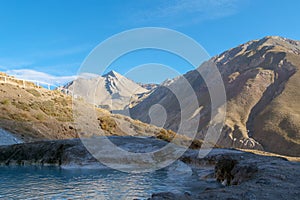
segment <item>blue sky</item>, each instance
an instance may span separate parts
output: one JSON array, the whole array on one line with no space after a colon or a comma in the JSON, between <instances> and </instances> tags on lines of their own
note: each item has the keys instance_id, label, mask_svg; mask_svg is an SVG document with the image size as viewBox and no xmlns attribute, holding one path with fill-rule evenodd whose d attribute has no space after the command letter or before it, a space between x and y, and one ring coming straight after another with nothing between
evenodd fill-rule
<instances>
[{"instance_id":1,"label":"blue sky","mask_svg":"<svg viewBox=\"0 0 300 200\"><path fill-rule=\"evenodd\" d=\"M0 0L0 71L4 71L17 76L29 79L41 79L56 83L65 82L73 78L77 73L80 65L92 49L110 36L129 29L144 27L161 27L173 29L183 33L194 39L204 47L211 56L219 54L228 49L253 39L258 39L268 35L277 35L293 39L300 40L300 30L299 26L300 12L300 1L296 0L277 1L273 0L185 0L132 0L128 1L118 0L19 0ZM133 66L154 62L170 66L180 74L192 69L188 63L169 54L156 51L145 51L119 58L110 68L123 74L127 73ZM171 78L177 74L170 73L160 77L148 76L137 76L133 73L131 78L139 82L159 82L168 77Z\"/></svg>"}]
</instances>

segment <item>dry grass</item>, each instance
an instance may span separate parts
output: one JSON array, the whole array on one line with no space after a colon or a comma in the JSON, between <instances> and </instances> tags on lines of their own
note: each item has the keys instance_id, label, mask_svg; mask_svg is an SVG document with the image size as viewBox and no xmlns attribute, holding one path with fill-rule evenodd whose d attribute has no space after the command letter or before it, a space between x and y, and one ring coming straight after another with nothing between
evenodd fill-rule
<instances>
[{"instance_id":1,"label":"dry grass","mask_svg":"<svg viewBox=\"0 0 300 200\"><path fill-rule=\"evenodd\" d=\"M13 105L17 108L22 110L25 111L30 111L31 108L30 108L29 104L22 101L13 101L12 104Z\"/></svg>"},{"instance_id":2,"label":"dry grass","mask_svg":"<svg viewBox=\"0 0 300 200\"><path fill-rule=\"evenodd\" d=\"M281 155L269 152L256 150L244 149L238 149L238 150L246 152L254 153L255 154L264 156L279 157L284 158L290 161L295 162L300 162L300 157L294 157Z\"/></svg>"},{"instance_id":3,"label":"dry grass","mask_svg":"<svg viewBox=\"0 0 300 200\"><path fill-rule=\"evenodd\" d=\"M204 143L204 141L199 139L192 139L188 137L181 135L175 133L174 131L170 130L161 129L159 133L155 136L159 139L179 145L179 146L188 147L192 149L200 149ZM214 144L213 145L209 145L215 148L220 148L220 147Z\"/></svg>"},{"instance_id":4,"label":"dry grass","mask_svg":"<svg viewBox=\"0 0 300 200\"><path fill-rule=\"evenodd\" d=\"M109 116L103 116L98 118L101 129L108 132L112 134L115 134L116 133L117 125L116 121Z\"/></svg>"},{"instance_id":5,"label":"dry grass","mask_svg":"<svg viewBox=\"0 0 300 200\"><path fill-rule=\"evenodd\" d=\"M43 88L25 88L12 84L0 84L0 126L22 137L27 141L43 139L63 139L72 137L76 137L76 130L69 129L73 120L72 103L71 98L66 96L58 91L50 91Z\"/></svg>"},{"instance_id":6,"label":"dry grass","mask_svg":"<svg viewBox=\"0 0 300 200\"><path fill-rule=\"evenodd\" d=\"M9 99L5 99L0 102L1 104L6 106L10 104L10 100Z\"/></svg>"},{"instance_id":7,"label":"dry grass","mask_svg":"<svg viewBox=\"0 0 300 200\"><path fill-rule=\"evenodd\" d=\"M41 97L41 96L40 92L35 89L27 89L26 91L33 95L33 96L37 97Z\"/></svg>"}]
</instances>

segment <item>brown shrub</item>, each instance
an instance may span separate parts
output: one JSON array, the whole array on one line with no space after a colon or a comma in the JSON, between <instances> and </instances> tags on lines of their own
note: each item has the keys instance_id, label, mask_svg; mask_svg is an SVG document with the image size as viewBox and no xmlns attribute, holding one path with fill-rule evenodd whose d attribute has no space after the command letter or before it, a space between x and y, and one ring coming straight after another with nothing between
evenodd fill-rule
<instances>
[{"instance_id":1,"label":"brown shrub","mask_svg":"<svg viewBox=\"0 0 300 200\"><path fill-rule=\"evenodd\" d=\"M41 110L46 114L51 116L55 116L58 114L55 111L54 102L50 100L45 101L41 102L40 107Z\"/></svg>"},{"instance_id":2,"label":"brown shrub","mask_svg":"<svg viewBox=\"0 0 300 200\"><path fill-rule=\"evenodd\" d=\"M71 105L71 102L67 102L69 101L65 98L63 97L57 97L52 100L56 103L54 104L58 104L62 106L66 106Z\"/></svg>"},{"instance_id":3,"label":"brown shrub","mask_svg":"<svg viewBox=\"0 0 300 200\"><path fill-rule=\"evenodd\" d=\"M12 102L12 103L16 108L26 111L30 111L30 107L29 104L28 104L24 102L16 101L18 102Z\"/></svg>"},{"instance_id":4,"label":"brown shrub","mask_svg":"<svg viewBox=\"0 0 300 200\"><path fill-rule=\"evenodd\" d=\"M41 96L40 92L35 89L27 89L26 91L36 97L41 97Z\"/></svg>"},{"instance_id":5,"label":"brown shrub","mask_svg":"<svg viewBox=\"0 0 300 200\"><path fill-rule=\"evenodd\" d=\"M109 116L102 116L97 119L101 122L99 123L102 130L108 131L108 132L113 134L115 131L117 127L117 125L116 121Z\"/></svg>"},{"instance_id":6,"label":"brown shrub","mask_svg":"<svg viewBox=\"0 0 300 200\"><path fill-rule=\"evenodd\" d=\"M17 121L28 121L32 118L31 117L27 112L21 112L17 113L14 113L16 114L10 113L9 115L9 119L11 119Z\"/></svg>"},{"instance_id":7,"label":"brown shrub","mask_svg":"<svg viewBox=\"0 0 300 200\"><path fill-rule=\"evenodd\" d=\"M35 115L35 118L40 121L43 121L44 119L44 115L40 113L39 113Z\"/></svg>"},{"instance_id":8,"label":"brown shrub","mask_svg":"<svg viewBox=\"0 0 300 200\"><path fill-rule=\"evenodd\" d=\"M6 99L5 99L0 102L2 105L9 105L10 104L10 100Z\"/></svg>"}]
</instances>

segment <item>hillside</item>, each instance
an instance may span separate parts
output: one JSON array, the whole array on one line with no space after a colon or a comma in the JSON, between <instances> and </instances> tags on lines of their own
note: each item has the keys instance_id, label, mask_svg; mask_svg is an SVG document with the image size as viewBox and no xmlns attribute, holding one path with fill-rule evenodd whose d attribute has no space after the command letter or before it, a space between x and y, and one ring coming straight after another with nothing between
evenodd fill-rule
<instances>
[{"instance_id":1,"label":"hillside","mask_svg":"<svg viewBox=\"0 0 300 200\"><path fill-rule=\"evenodd\" d=\"M232 147L254 149L263 149L267 151L286 155L299 156L300 152L300 108L299 104L300 92L298 89L300 86L300 74L299 70L300 64L300 42L278 37L265 37L265 38L248 42L214 57L204 65L211 62L217 66L222 76L226 90L227 100L227 111L226 118L218 144L224 147ZM197 70L189 72L182 77L178 78L165 86L161 86L154 91L150 96L130 110L132 117L145 122L151 122L147 112L152 105L159 104L163 106L166 110L168 117L164 128L177 130L180 122L180 109L177 100L167 87L180 88L180 83L183 78L187 79L198 97L200 119L198 133L198 138L204 138L210 119L210 99L206 84L199 74ZM187 119L196 114L194 110L189 113ZM189 104L187 103L183 109L189 108ZM142 110L146 112L139 112Z\"/></svg>"},{"instance_id":2,"label":"hillside","mask_svg":"<svg viewBox=\"0 0 300 200\"><path fill-rule=\"evenodd\" d=\"M120 115L112 115L107 111L85 103L81 100L76 100L72 102L72 97L68 96L57 90L53 90L53 91L38 87L33 83L26 83L26 87L24 88L21 80L19 81L5 83L1 80L0 87L0 127L14 134L20 139L24 140L26 142L47 139L60 139L73 138L77 137L80 132L74 118L75 115L72 109L72 103L79 104L95 112L97 116L96 119L97 125L94 126L99 130L97 134L114 135L153 135L160 132L160 129ZM91 121L85 117L86 123ZM10 77L3 73L0 75ZM85 124L85 121L80 122ZM84 131L89 132L89 130Z\"/></svg>"},{"instance_id":3,"label":"hillside","mask_svg":"<svg viewBox=\"0 0 300 200\"><path fill-rule=\"evenodd\" d=\"M49 90L37 86L33 83L27 82L25 88L22 80L17 79L13 82L0 80L0 139L11 141L15 140L18 141L28 142L44 140L69 139L69 138L86 137L107 135L108 136L153 136L162 140L169 141L174 138L176 134L172 131L159 128L122 115L112 114L108 111L104 109L98 108L91 104L87 103L80 98L73 98L58 90ZM185 145L189 145L191 141L190 138L180 137L176 144ZM198 148L202 144L200 140L196 140L192 142L192 148ZM2 72L0 76L11 77ZM14 135L9 135L11 133Z\"/></svg>"}]
</instances>

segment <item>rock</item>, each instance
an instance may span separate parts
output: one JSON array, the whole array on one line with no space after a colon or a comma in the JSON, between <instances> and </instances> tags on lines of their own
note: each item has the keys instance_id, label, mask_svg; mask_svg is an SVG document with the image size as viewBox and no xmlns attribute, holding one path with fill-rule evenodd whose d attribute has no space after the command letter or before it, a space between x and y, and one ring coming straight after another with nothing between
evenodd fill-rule
<instances>
[{"instance_id":1,"label":"rock","mask_svg":"<svg viewBox=\"0 0 300 200\"><path fill-rule=\"evenodd\" d=\"M256 183L259 184L270 185L271 183L271 179L265 178L261 178L257 180Z\"/></svg>"},{"instance_id":2,"label":"rock","mask_svg":"<svg viewBox=\"0 0 300 200\"><path fill-rule=\"evenodd\" d=\"M151 196L152 197L147 200L171 200L175 199L175 194L174 194L170 192L166 192L164 193L156 193Z\"/></svg>"},{"instance_id":3,"label":"rock","mask_svg":"<svg viewBox=\"0 0 300 200\"><path fill-rule=\"evenodd\" d=\"M75 159L81 159L80 155L89 153L80 145L80 139L74 139L72 140L48 141L29 143L19 144L8 146L4 146L0 147L0 165L11 165L15 164L20 165L30 165L34 164L41 165L55 165L59 166L69 162L71 159L71 157L66 156L73 146L77 146L77 148L82 150L81 154L77 155L78 157ZM76 152L72 152L72 155L76 154Z\"/></svg>"},{"instance_id":4,"label":"rock","mask_svg":"<svg viewBox=\"0 0 300 200\"><path fill-rule=\"evenodd\" d=\"M245 192L242 196L243 200L256 200L257 199L255 194L252 192L249 191Z\"/></svg>"},{"instance_id":5,"label":"rock","mask_svg":"<svg viewBox=\"0 0 300 200\"><path fill-rule=\"evenodd\" d=\"M187 193L181 194L177 194L169 192L164 192L162 193L156 193L151 196L152 197L147 199L150 200L176 200L174 199L179 200L191 200L192 198L191 199L191 194Z\"/></svg>"},{"instance_id":6,"label":"rock","mask_svg":"<svg viewBox=\"0 0 300 200\"><path fill-rule=\"evenodd\" d=\"M232 169L231 173L233 177L233 179L231 183L232 185L236 185L240 184L245 181L251 178L258 170L258 169L255 165L251 164L253 165L249 165L243 166L237 165Z\"/></svg>"},{"instance_id":7,"label":"rock","mask_svg":"<svg viewBox=\"0 0 300 200\"><path fill-rule=\"evenodd\" d=\"M237 161L229 157L223 157L216 163L215 170L215 176L218 182L221 182L223 186L230 185L237 185L251 178L253 174L257 172L258 168L253 164L249 165L239 165Z\"/></svg>"},{"instance_id":8,"label":"rock","mask_svg":"<svg viewBox=\"0 0 300 200\"><path fill-rule=\"evenodd\" d=\"M234 177L231 172L237 163L237 161L230 158L223 157L216 163L215 170L215 176L217 180L217 181L222 183L222 185L230 185L232 180Z\"/></svg>"},{"instance_id":9,"label":"rock","mask_svg":"<svg viewBox=\"0 0 300 200\"><path fill-rule=\"evenodd\" d=\"M103 167L103 165L99 165L99 161L93 157L83 144L80 139L72 139L68 140L43 141L19 144L8 146L0 146L0 165L11 165L15 164L20 165L27 165L31 164L40 165L54 165L66 167L96 166ZM110 136L109 139L119 147L131 152L137 152L141 153L146 152L152 152L165 146L168 143L154 138L147 138L124 136L125 137ZM126 162L126 158L118 158L122 155L115 154L111 153L106 153L101 155L113 163L122 165L122 162ZM98 145L107 137L100 137L102 136L89 139L85 139L83 143L87 144L90 140L91 145ZM99 151L103 150L104 147L95 149ZM183 170L184 163L180 165ZM104 149L108 151L110 149Z\"/></svg>"}]
</instances>

